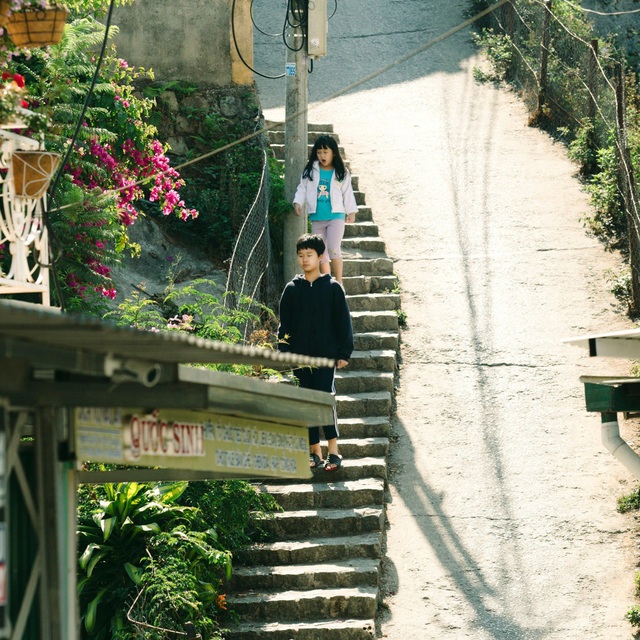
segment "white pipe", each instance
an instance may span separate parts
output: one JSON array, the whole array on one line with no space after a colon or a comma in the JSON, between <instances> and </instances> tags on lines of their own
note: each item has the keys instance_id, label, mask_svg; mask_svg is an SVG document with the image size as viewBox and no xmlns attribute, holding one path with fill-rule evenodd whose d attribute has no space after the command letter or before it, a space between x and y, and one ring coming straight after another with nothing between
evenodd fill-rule
<instances>
[{"instance_id":1,"label":"white pipe","mask_svg":"<svg viewBox=\"0 0 640 640\"><path fill-rule=\"evenodd\" d=\"M605 447L633 474L640 479L640 457L621 437L619 431L619 425L617 419L614 421L606 422L602 422L601 427L601 431L602 441Z\"/></svg>"}]
</instances>

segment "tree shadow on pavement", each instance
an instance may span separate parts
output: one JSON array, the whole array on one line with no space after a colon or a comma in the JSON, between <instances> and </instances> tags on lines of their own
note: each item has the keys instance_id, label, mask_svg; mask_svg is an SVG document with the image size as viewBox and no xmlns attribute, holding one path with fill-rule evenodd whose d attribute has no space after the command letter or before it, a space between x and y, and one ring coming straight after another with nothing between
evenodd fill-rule
<instances>
[{"instance_id":1,"label":"tree shadow on pavement","mask_svg":"<svg viewBox=\"0 0 640 640\"><path fill-rule=\"evenodd\" d=\"M474 555L454 526L451 516L444 511L441 505L443 496L426 480L424 469L419 468L413 455L403 457L400 470L394 462L392 453L390 457L390 472L389 485L395 487L397 495L407 506L411 505L411 516L419 523L419 529L445 572L452 580L451 586L473 611L475 618L470 624L473 629L483 633L481 637L502 640L524 639L537 640L548 637L553 631L553 622L546 620L544 627L528 628L517 621L513 615L495 610L495 605L489 607L486 601L490 598L493 602L507 599L500 584L505 575L494 587L486 577ZM403 586L395 566L389 558L385 557L383 564L384 597L399 594ZM380 637L383 625L392 621L394 615L413 615L417 622L423 619L418 611L403 611L394 604L389 607L383 607L377 623L377 632ZM393 423L394 438L409 441L409 436L402 421L395 419ZM416 564L421 564L426 560L417 554L420 542L416 541ZM525 585L522 595L524 601L527 597L527 590ZM508 560L513 561L513 554Z\"/></svg>"}]
</instances>

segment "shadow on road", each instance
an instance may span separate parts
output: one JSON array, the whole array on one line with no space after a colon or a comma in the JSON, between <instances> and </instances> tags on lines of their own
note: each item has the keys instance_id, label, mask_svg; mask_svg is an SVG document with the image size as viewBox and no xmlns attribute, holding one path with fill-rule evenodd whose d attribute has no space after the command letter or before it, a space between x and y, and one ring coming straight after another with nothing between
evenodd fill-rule
<instances>
[{"instance_id":1,"label":"shadow on road","mask_svg":"<svg viewBox=\"0 0 640 640\"><path fill-rule=\"evenodd\" d=\"M472 549L468 547L457 531L449 514L444 511L441 505L443 496L433 488L426 478L426 473L416 465L415 457L403 458L401 474L407 481L397 484L396 474L392 473L388 484L395 487L404 504L411 505L412 515L418 523L422 534L449 578L448 587L456 590L459 598L463 599L473 610L475 618L470 624L475 630L484 632L481 637L499 640L511 640L515 638L538 640L548 637L553 630L553 622L549 620L544 628L531 629L523 626L506 610L509 596L502 592L503 584L492 586L476 560ZM387 595L396 593L402 588L394 565L387 557L384 562L384 578ZM379 623L383 625L391 622L392 615L414 615L417 622L422 623L424 617L419 611L403 611L402 604L394 604L390 610L383 610ZM409 436L402 421L395 419L394 424L394 434L398 440L408 441ZM511 545L503 549L505 561L513 562L513 554L520 554L517 544ZM487 606L488 599L494 602L502 600L505 604L504 611L498 611ZM521 604L527 602L527 588L523 584ZM507 579L508 570L505 566L502 578ZM430 590L425 599L430 600L434 593ZM431 589L439 588L437 584L432 584ZM416 564L422 559L415 557ZM490 413L483 418L490 419ZM520 574L524 582L526 577ZM381 634L380 626L377 631Z\"/></svg>"},{"instance_id":2,"label":"shadow on road","mask_svg":"<svg viewBox=\"0 0 640 640\"><path fill-rule=\"evenodd\" d=\"M461 10L448 8L444 12L435 0L425 0L418 5L410 0L391 2L387 0L370 0L363 12L361 2L340 2L336 13L329 22L328 56L315 62L309 78L309 102L325 100L363 78L376 72L429 42L464 21ZM455 73L460 71L461 63L473 53L468 30L464 30L357 88L357 92L411 81L435 73ZM255 31L254 44L254 67L263 74L276 76L283 73L286 51L281 34L287 3L279 0L271 3L256 3L254 10ZM274 80L256 77L263 109L283 107L285 99L285 78ZM260 31L274 35L268 36Z\"/></svg>"},{"instance_id":3,"label":"shadow on road","mask_svg":"<svg viewBox=\"0 0 640 640\"><path fill-rule=\"evenodd\" d=\"M514 514L505 473L500 431L510 424L496 399L499 395L502 374L496 374L492 358L499 350L494 343L496 325L493 296L495 260L492 256L492 231L500 222L493 213L490 202L492 165L495 126L499 113L496 103L478 105L472 98L472 76L468 72L465 86L457 85L456 96L444 96L443 103L456 106L443 110L446 157L445 182L450 185L450 208L447 212L457 244L456 259L450 268L456 272L456 289L463 307L455 345L458 350L458 370L464 369L469 392L465 400L474 424L460 427L474 430L474 441L468 443L468 455L473 461L478 479L476 490L490 494L491 510L481 513L457 511L448 513L443 507L443 495L430 484L424 460L418 463L411 443L418 427L410 424L408 430L400 417L394 420L394 435L403 453L395 463L400 466L390 479L396 495L407 506L415 522L444 571L445 581L429 581L424 604L440 589L454 592L463 609L471 608L474 618L467 623L484 637L505 640L514 638L541 639L553 634L553 621L546 619L543 627L527 628L521 621L535 618L531 603L532 589L527 576L518 518ZM455 526L456 518L475 518L494 533L489 564L483 549L469 548L474 539L468 527L461 533ZM388 589L396 593L403 588L396 568L387 560L386 575ZM443 385L455 388L455 375L449 372L449 363L442 363L442 375L449 378ZM454 423L440 424L437 415L434 420L423 425L420 430L454 427ZM482 566L491 566L490 578L483 571ZM480 138L477 130L479 121L484 121ZM434 351L431 355L436 366L439 354ZM394 603L391 612L399 614L398 603ZM383 623L391 622L391 613L387 613ZM394 468L393 451L390 466Z\"/></svg>"}]
</instances>

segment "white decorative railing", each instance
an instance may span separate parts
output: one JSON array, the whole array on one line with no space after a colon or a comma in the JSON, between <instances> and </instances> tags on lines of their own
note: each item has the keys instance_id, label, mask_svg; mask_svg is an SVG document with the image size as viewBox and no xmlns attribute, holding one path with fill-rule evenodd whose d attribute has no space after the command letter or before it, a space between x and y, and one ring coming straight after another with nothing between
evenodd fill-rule
<instances>
[{"instance_id":1,"label":"white decorative railing","mask_svg":"<svg viewBox=\"0 0 640 640\"><path fill-rule=\"evenodd\" d=\"M47 230L43 220L43 214L46 204L46 193L40 197L33 197L17 194L12 156L17 151L44 150L44 145L40 141L17 134L13 130L25 127L24 122L17 121L0 125L0 171L1 206L0 215L0 244L8 245L9 254L4 264L9 264L8 271L4 271L0 262L0 295L23 293L39 293L42 297L42 305L50 306L49 269L49 254ZM35 192L27 189L28 194Z\"/></svg>"}]
</instances>

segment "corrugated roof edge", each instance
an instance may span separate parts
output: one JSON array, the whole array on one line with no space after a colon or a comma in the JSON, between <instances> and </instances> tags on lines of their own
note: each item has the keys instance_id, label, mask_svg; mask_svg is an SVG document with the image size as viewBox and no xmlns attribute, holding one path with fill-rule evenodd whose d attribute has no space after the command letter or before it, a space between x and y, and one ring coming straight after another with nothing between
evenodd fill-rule
<instances>
[{"instance_id":1,"label":"corrugated roof edge","mask_svg":"<svg viewBox=\"0 0 640 640\"><path fill-rule=\"evenodd\" d=\"M198 337L179 331L154 332L119 326L113 321L96 318L85 314L63 313L60 309L14 300L1 300L0 305L0 335L25 339L30 342L99 353L110 353L114 351L113 342L106 339L110 337L119 345L118 354L133 358L177 363L208 363L232 361L230 357L238 356L238 363L271 366L278 364L308 366L334 366L334 360L276 351L271 349L220 342ZM159 351L151 359L147 349L156 343ZM83 329L91 329L91 339L87 340ZM179 348L173 354L166 348L173 345ZM136 353L136 340L141 348L143 353ZM46 330L56 327L56 331L51 333ZM70 333L61 333L66 327ZM95 334L100 331L102 340ZM216 354L225 355L217 358Z\"/></svg>"}]
</instances>

